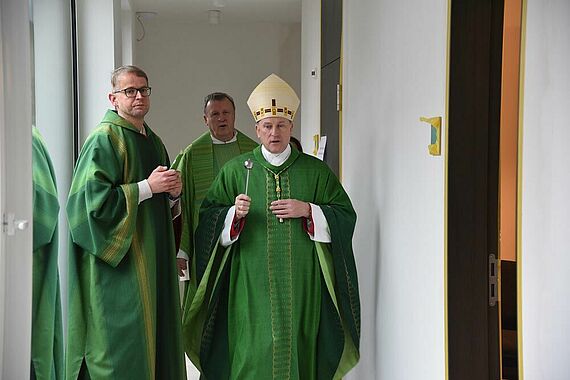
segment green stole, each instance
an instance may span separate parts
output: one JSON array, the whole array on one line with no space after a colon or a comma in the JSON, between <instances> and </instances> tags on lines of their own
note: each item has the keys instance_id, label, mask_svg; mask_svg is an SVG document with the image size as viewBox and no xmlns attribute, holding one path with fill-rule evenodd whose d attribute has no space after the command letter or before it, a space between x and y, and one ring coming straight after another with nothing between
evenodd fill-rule
<instances>
[{"instance_id":1,"label":"green stole","mask_svg":"<svg viewBox=\"0 0 570 380\"><path fill-rule=\"evenodd\" d=\"M63 333L58 264L58 223L59 205L57 195L56 181L52 163L44 142L37 128L32 127L33 190L33 292L32 315L32 371L37 379L62 379L64 374Z\"/></svg>"},{"instance_id":2,"label":"green stole","mask_svg":"<svg viewBox=\"0 0 570 380\"><path fill-rule=\"evenodd\" d=\"M216 174L214 166L215 164L213 148L214 145L211 138L210 132L206 132L192 143L189 152L190 156L188 165L192 168L193 174L193 180L194 186L188 190L193 200L192 207L193 211L193 221L197 226L198 218L198 213L201 203L214 179ZM241 154L252 150L259 145L242 133L237 130L237 143Z\"/></svg>"},{"instance_id":3,"label":"green stole","mask_svg":"<svg viewBox=\"0 0 570 380\"><path fill-rule=\"evenodd\" d=\"M98 128L91 133L83 147L75 169L67 206L71 240L69 259L69 308L66 368L68 378L75 379L85 365L91 378L140 379L185 379L185 364L180 335L180 309L172 218L167 193L156 194L139 204L138 182L148 177L158 165L169 166L166 150L160 139L145 125L146 136L140 134L135 127L112 111L108 111Z\"/></svg>"},{"instance_id":4,"label":"green stole","mask_svg":"<svg viewBox=\"0 0 570 380\"><path fill-rule=\"evenodd\" d=\"M348 198L337 179L324 163L312 157L293 150L288 160L281 167L275 167L266 162L259 147L252 152L242 155L227 163L218 175L202 205L199 225L196 234L196 269L200 284L192 303L186 304L183 316L183 329L185 348L190 358L207 378L225 379L240 376L247 378L341 378L359 359L360 313L357 277L351 242L356 216ZM331 229L332 244L313 243L303 230L301 219L287 219L280 223L268 209L270 202L280 197L297 199L321 206ZM238 241L226 249L219 247L217 242L226 215L236 196L244 191L246 173L242 163L250 158L255 163L250 174L250 195L253 203Z\"/></svg>"},{"instance_id":5,"label":"green stole","mask_svg":"<svg viewBox=\"0 0 570 380\"><path fill-rule=\"evenodd\" d=\"M192 258L194 254L194 234L198 224L199 210L202 202L219 169L218 165L214 156L214 145L209 131L203 134L177 156L172 167L180 171L183 183L182 206L183 211L182 232L180 248L189 255L191 275L189 297L191 298L196 288L195 275L195 269ZM248 152L254 149L258 144L242 133L237 130L237 143L240 153Z\"/></svg>"}]
</instances>

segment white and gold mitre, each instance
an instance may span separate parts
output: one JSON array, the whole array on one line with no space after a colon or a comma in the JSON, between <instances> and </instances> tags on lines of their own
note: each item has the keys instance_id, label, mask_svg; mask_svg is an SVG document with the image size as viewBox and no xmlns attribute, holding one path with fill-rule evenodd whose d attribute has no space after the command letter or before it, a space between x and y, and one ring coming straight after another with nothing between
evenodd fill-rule
<instances>
[{"instance_id":1,"label":"white and gold mitre","mask_svg":"<svg viewBox=\"0 0 570 380\"><path fill-rule=\"evenodd\" d=\"M271 74L259 84L253 91L247 101L249 107L256 122L268 117L283 117L292 121L298 108L300 101L294 90L283 80L275 74Z\"/></svg>"}]
</instances>

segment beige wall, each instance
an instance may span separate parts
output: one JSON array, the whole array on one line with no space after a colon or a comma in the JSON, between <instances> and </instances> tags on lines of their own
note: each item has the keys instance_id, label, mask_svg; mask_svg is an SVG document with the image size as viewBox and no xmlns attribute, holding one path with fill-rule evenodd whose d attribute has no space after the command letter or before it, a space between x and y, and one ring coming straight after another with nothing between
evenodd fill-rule
<instances>
[{"instance_id":1,"label":"beige wall","mask_svg":"<svg viewBox=\"0 0 570 380\"><path fill-rule=\"evenodd\" d=\"M503 46L501 116L500 135L500 256L502 260L516 261L516 224L517 192L517 161L518 139L520 55L521 20L522 0L505 0Z\"/></svg>"},{"instance_id":2,"label":"beige wall","mask_svg":"<svg viewBox=\"0 0 570 380\"><path fill-rule=\"evenodd\" d=\"M275 73L287 81L300 95L300 45L300 24L251 23L239 24L222 23L218 25L197 24L165 19L159 15L152 19L143 21L145 25L145 38L135 44L135 62L147 71L153 89L151 110L147 118L150 126L161 136L172 158L206 130L203 120L203 99L209 92L222 91L229 93L236 101L236 127L256 140L253 120L245 101L258 83L271 73ZM301 115L296 115L294 135L301 136ZM139 39L142 33L138 30Z\"/></svg>"},{"instance_id":3,"label":"beige wall","mask_svg":"<svg viewBox=\"0 0 570 380\"><path fill-rule=\"evenodd\" d=\"M500 225L500 256L502 260L516 261L517 189L517 162L518 140L519 106L519 94L521 23L522 0L505 0L505 11L503 31L503 63L501 91L501 126L500 149L500 210L501 214Z\"/></svg>"}]
</instances>

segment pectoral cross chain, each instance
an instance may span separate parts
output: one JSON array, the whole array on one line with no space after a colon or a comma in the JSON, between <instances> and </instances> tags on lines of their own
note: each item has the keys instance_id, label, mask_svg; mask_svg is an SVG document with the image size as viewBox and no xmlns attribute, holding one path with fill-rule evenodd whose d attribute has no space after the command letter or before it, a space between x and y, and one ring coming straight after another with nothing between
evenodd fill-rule
<instances>
[{"instance_id":1,"label":"pectoral cross chain","mask_svg":"<svg viewBox=\"0 0 570 380\"><path fill-rule=\"evenodd\" d=\"M276 183L276 195L278 200L282 199L281 198L281 190L282 192L280 185L280 177L278 174L274 174L274 176ZM281 218L279 218L279 222L282 223L283 223L283 219Z\"/></svg>"}]
</instances>

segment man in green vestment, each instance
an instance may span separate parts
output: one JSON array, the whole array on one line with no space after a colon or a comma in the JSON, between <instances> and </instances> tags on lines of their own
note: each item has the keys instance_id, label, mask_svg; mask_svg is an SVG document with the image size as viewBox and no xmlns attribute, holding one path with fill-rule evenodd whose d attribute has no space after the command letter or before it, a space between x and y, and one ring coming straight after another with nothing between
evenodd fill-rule
<instances>
[{"instance_id":1,"label":"man in green vestment","mask_svg":"<svg viewBox=\"0 0 570 380\"><path fill-rule=\"evenodd\" d=\"M322 161L291 148L289 143L293 126L292 121L299 103L297 96L287 83L273 73L258 85L249 98L248 104L256 121L256 130L261 146L228 162L220 171L202 204L196 236L196 269L199 285L192 302L185 304L183 318L184 343L188 355L206 379L339 379L353 367L359 359L360 311L357 276L351 242L357 217L348 196L333 173Z\"/></svg>"},{"instance_id":2,"label":"man in green vestment","mask_svg":"<svg viewBox=\"0 0 570 380\"><path fill-rule=\"evenodd\" d=\"M177 256L179 275L184 276L183 270L188 268L188 262L194 255L194 235L198 222L198 217L200 206L212 182L222 166L230 159L243 153L253 150L258 144L242 133L235 129L235 103L231 96L222 92L214 92L204 97L204 122L209 129L177 156L173 168L180 172L183 184L182 205L182 219L180 249ZM190 289L191 299L196 289L195 272L195 267L190 265L190 280L186 289Z\"/></svg>"},{"instance_id":3,"label":"man in green vestment","mask_svg":"<svg viewBox=\"0 0 570 380\"><path fill-rule=\"evenodd\" d=\"M52 380L63 379L64 373L64 362L61 305L58 264L58 222L59 206L55 175L50 157L42 137L36 127L32 127L33 193L33 294L32 317L32 358L31 379L48 379Z\"/></svg>"},{"instance_id":4,"label":"man in green vestment","mask_svg":"<svg viewBox=\"0 0 570 380\"><path fill-rule=\"evenodd\" d=\"M147 75L139 67L123 66L112 72L112 91L108 96L115 110L108 110L102 121L86 140L75 168L67 206L67 212L71 238L69 264L69 304L66 378L71 379L186 379L180 327L180 306L176 273L175 247L172 223L182 186L179 175L175 170L169 169L169 160L163 143L143 120L150 107L150 92Z\"/></svg>"}]
</instances>

